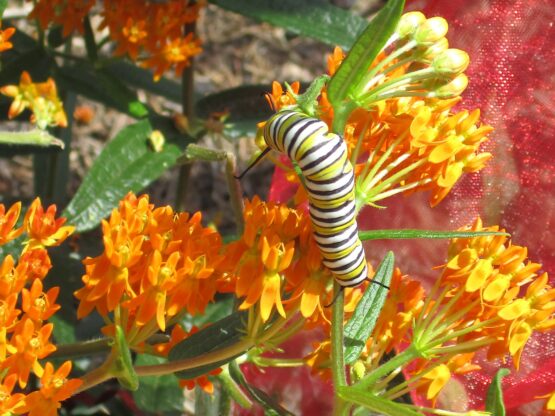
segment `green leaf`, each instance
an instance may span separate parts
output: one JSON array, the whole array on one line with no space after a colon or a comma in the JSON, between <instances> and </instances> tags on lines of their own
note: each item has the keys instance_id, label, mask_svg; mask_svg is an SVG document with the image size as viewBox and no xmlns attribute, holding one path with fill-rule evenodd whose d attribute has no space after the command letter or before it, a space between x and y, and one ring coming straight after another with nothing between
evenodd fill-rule
<instances>
[{"instance_id":1,"label":"green leaf","mask_svg":"<svg viewBox=\"0 0 555 416\"><path fill-rule=\"evenodd\" d=\"M219 113L228 112L230 117L225 121L230 123L248 120L257 120L255 123L269 117L273 113L264 97L272 88L268 85L245 85L238 87L229 89L202 97L196 104L195 111L198 117L203 118L207 118L213 113Z\"/></svg>"},{"instance_id":2,"label":"green leaf","mask_svg":"<svg viewBox=\"0 0 555 416\"><path fill-rule=\"evenodd\" d=\"M53 332L53 336L55 340L57 345L64 344L74 343L76 341L75 330L75 323L71 323L66 321L60 316L57 314L49 318L49 322L54 324Z\"/></svg>"},{"instance_id":3,"label":"green leaf","mask_svg":"<svg viewBox=\"0 0 555 416\"><path fill-rule=\"evenodd\" d=\"M155 152L150 149L147 140L155 126L148 120L143 120L121 130L113 140L108 143L91 168L74 197L63 213L69 223L76 226L78 232L89 230L98 225L101 219L108 215L111 211L128 192L138 192L157 178L168 169L174 165L181 152L179 146L168 141L160 152Z\"/></svg>"},{"instance_id":4,"label":"green leaf","mask_svg":"<svg viewBox=\"0 0 555 416\"><path fill-rule=\"evenodd\" d=\"M120 60L118 60L104 67L105 71L114 77L120 79L127 84L137 88L143 89L157 95L162 96L176 103L181 103L182 96L181 85L176 82L163 77L158 81L153 81L153 73L149 70L138 67L136 65Z\"/></svg>"},{"instance_id":5,"label":"green leaf","mask_svg":"<svg viewBox=\"0 0 555 416\"><path fill-rule=\"evenodd\" d=\"M472 238L484 236L498 235L509 236L510 234L505 232L491 231L439 231L431 230L409 229L386 229L382 230L368 230L359 232L359 238L363 241L367 240L386 239L415 239L419 238L428 239L440 239L463 238Z\"/></svg>"},{"instance_id":6,"label":"green leaf","mask_svg":"<svg viewBox=\"0 0 555 416\"><path fill-rule=\"evenodd\" d=\"M388 40L393 33L401 15L404 3L404 0L389 0L383 8L369 24L364 31L358 38L350 50L347 56L333 76L328 85L328 97L335 110L343 105L343 101L357 86L367 72L369 67Z\"/></svg>"},{"instance_id":7,"label":"green leaf","mask_svg":"<svg viewBox=\"0 0 555 416\"><path fill-rule=\"evenodd\" d=\"M121 386L129 390L134 391L138 389L139 385L139 379L134 369L130 351L127 342L125 335L122 329L119 325L115 325L116 333L114 340L115 343L113 347L117 354L111 368L112 373L117 379Z\"/></svg>"},{"instance_id":8,"label":"green leaf","mask_svg":"<svg viewBox=\"0 0 555 416\"><path fill-rule=\"evenodd\" d=\"M305 92L297 97L297 104L299 108L303 110L304 113L314 117L314 113L317 103L317 99L326 83L329 81L330 77L327 75L323 75L318 77L313 81Z\"/></svg>"},{"instance_id":9,"label":"green leaf","mask_svg":"<svg viewBox=\"0 0 555 416\"><path fill-rule=\"evenodd\" d=\"M358 358L374 328L377 319L380 313L388 293L388 289L378 284L370 284L357 305L353 314L345 326L344 330L345 342L345 364L353 364ZM388 252L377 269L373 279L373 281L379 282L388 287L393 273L394 265L394 253Z\"/></svg>"},{"instance_id":10,"label":"green leaf","mask_svg":"<svg viewBox=\"0 0 555 416\"><path fill-rule=\"evenodd\" d=\"M122 81L103 69L94 68L91 64L84 62L80 62L75 64L61 67L56 74L56 81L62 89L70 90L125 113L136 118L141 118L148 115L148 110L137 98L136 93L126 87Z\"/></svg>"},{"instance_id":11,"label":"green leaf","mask_svg":"<svg viewBox=\"0 0 555 416\"><path fill-rule=\"evenodd\" d=\"M380 414L391 416L424 416L424 413L419 412L405 405L376 396L364 390L354 387L343 386L338 388L338 396L348 402L362 406Z\"/></svg>"},{"instance_id":12,"label":"green leaf","mask_svg":"<svg viewBox=\"0 0 555 416\"><path fill-rule=\"evenodd\" d=\"M145 376L140 378L140 384L138 389L132 393L135 402L140 409L148 412L157 413L173 411L183 411L183 403L184 401L183 390L179 385L179 380L174 374L169 375ZM156 365L168 362L165 358L144 354L139 354L135 361L135 366Z\"/></svg>"},{"instance_id":13,"label":"green leaf","mask_svg":"<svg viewBox=\"0 0 555 416\"><path fill-rule=\"evenodd\" d=\"M8 0L0 0L0 18L2 17L4 13L8 3Z\"/></svg>"},{"instance_id":14,"label":"green leaf","mask_svg":"<svg viewBox=\"0 0 555 416\"><path fill-rule=\"evenodd\" d=\"M255 386L250 385L246 380L238 364L235 361L229 364L229 371L231 376L236 383L247 391L251 398L263 407L267 414L273 414L283 416L291 416L293 414L280 405L277 400L276 400L260 389Z\"/></svg>"},{"instance_id":15,"label":"green leaf","mask_svg":"<svg viewBox=\"0 0 555 416\"><path fill-rule=\"evenodd\" d=\"M320 0L305 0L301 2L297 0L209 0L209 2L223 8L252 18L259 21L267 22L275 26L282 27L293 33L313 38L321 41L330 45L338 45L347 50L366 26L366 20L359 16Z\"/></svg>"},{"instance_id":16,"label":"green leaf","mask_svg":"<svg viewBox=\"0 0 555 416\"><path fill-rule=\"evenodd\" d=\"M245 335L245 326L244 321L247 314L236 312L224 318L188 337L176 345L169 353L169 362L193 358L228 347L240 341ZM233 357L210 364L188 370L181 371L175 374L180 378L185 379L192 379L218 368L235 358L243 354L244 350Z\"/></svg>"},{"instance_id":17,"label":"green leaf","mask_svg":"<svg viewBox=\"0 0 555 416\"><path fill-rule=\"evenodd\" d=\"M96 41L94 35L94 31L92 27L90 19L88 15L86 15L83 20L84 33L84 37L87 55L90 61L92 62L96 61L98 57Z\"/></svg>"},{"instance_id":18,"label":"green leaf","mask_svg":"<svg viewBox=\"0 0 555 416\"><path fill-rule=\"evenodd\" d=\"M505 368L500 368L494 377L489 388L488 389L486 399L485 410L496 416L506 416L505 408L503 400L503 395L501 383L503 378L509 374L510 374L510 370Z\"/></svg>"}]
</instances>

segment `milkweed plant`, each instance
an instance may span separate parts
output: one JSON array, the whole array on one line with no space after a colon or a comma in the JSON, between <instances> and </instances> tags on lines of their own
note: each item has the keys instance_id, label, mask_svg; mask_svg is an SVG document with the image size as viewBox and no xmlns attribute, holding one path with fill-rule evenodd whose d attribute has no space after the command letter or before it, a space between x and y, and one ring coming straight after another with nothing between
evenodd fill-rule
<instances>
[{"instance_id":1,"label":"milkweed plant","mask_svg":"<svg viewBox=\"0 0 555 416\"><path fill-rule=\"evenodd\" d=\"M367 230L354 226L353 242L362 242L367 251L389 238L450 239L444 264L437 265L434 285L428 288L396 267L393 251L375 265L365 259L363 280L348 285L322 261L333 257L324 248L337 244L349 251L346 235L318 242L314 206L314 185L310 194L306 167L288 151L268 153L268 158L297 191L289 200L277 202L242 193L236 153L198 143L205 135L234 136L228 133L241 124L253 145L253 162L276 136L303 136L303 153L316 152L327 144L322 138L312 139L308 126L264 128L273 113L288 112L318 123L345 148L342 168L351 172L349 225L363 208L383 210L393 195L427 192L430 206L439 205L463 175L481 170L493 155L480 149L493 128L480 120L480 110L460 110L458 104L469 81L464 72L470 61L465 51L448 47L446 20L416 12L403 13L403 0L390 0L370 22L329 5L303 16L314 20L336 12L339 22L348 15L353 35L331 28L321 41L342 46L329 49L326 69L308 85L275 81L266 90L266 116L244 113L239 124L233 112L210 109L210 102L232 100L233 93L200 100L209 110L193 112L192 59L203 50L194 25L205 3L188 0L147 1L33 0L29 14L4 16L0 33L2 101L8 118L30 119L32 130L0 133L0 144L5 155L34 154L36 200L0 204L0 414L5 415L77 415L87 404L97 411L119 414L182 412L191 399L196 414L251 412L259 405L270 414L291 414L287 402L276 401L271 392L250 384L243 370L255 367L272 375L272 368L308 367L314 383L332 383L334 415L363 414L361 409L384 415L492 415L504 407L499 376L492 383L485 408L454 411L437 398L453 376L480 370L475 354L480 352L500 367L509 356L516 372L530 336L555 327L555 292L541 266L503 229L478 219L458 230ZM205 161L223 164L236 229L221 234L216 224L204 222L201 212L185 213L179 199L174 206L153 204L142 189L174 166L179 166L178 195L182 197L190 164ZM65 198L71 128L80 113L74 109L78 94L135 118L105 146L68 204ZM241 2L214 1L219 6L280 25L278 2L266 0L241 10ZM282 354L282 345L303 333L320 334L315 343L293 356ZM136 95L138 90L183 104L182 115L152 106ZM339 175L317 185L335 201L328 209L336 209L342 184ZM310 35L314 21L292 21L284 25ZM336 166L322 158L311 163L321 172ZM545 409L555 410L555 393L545 397ZM80 250L81 240L95 240L92 251ZM120 399L106 399L107 385ZM84 40L82 50L75 48L74 39ZM184 389L196 389L196 396L184 395ZM327 233L342 231L342 225L334 225Z\"/></svg>"}]
</instances>

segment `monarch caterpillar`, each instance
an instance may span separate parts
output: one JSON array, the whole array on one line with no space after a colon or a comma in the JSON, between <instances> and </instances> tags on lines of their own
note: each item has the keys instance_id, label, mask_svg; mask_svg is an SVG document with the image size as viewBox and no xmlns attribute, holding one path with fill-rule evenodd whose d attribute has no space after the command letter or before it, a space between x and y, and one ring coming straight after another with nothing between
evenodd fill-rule
<instances>
[{"instance_id":1,"label":"monarch caterpillar","mask_svg":"<svg viewBox=\"0 0 555 416\"><path fill-rule=\"evenodd\" d=\"M301 169L309 201L309 212L315 239L323 258L323 265L331 271L339 285L346 287L360 285L367 277L368 269L362 243L358 236L358 230L355 213L355 184L353 167L348 158L346 143L341 136L330 132L325 122L291 110L283 110L273 115L266 123L263 129L263 137L267 147L258 158L239 178L243 176L254 164L271 149L287 155L289 159L295 162Z\"/></svg>"}]
</instances>

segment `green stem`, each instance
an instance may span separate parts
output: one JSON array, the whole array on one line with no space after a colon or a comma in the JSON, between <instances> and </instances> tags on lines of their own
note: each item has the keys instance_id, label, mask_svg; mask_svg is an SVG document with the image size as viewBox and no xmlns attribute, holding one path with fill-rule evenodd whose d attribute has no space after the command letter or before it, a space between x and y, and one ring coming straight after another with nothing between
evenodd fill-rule
<instances>
[{"instance_id":1,"label":"green stem","mask_svg":"<svg viewBox=\"0 0 555 416\"><path fill-rule=\"evenodd\" d=\"M49 358L64 358L78 356L84 356L94 354L105 353L110 351L110 344L112 340L108 338L104 338L96 340L88 341L77 343L58 345L56 351L49 355Z\"/></svg>"},{"instance_id":2,"label":"green stem","mask_svg":"<svg viewBox=\"0 0 555 416\"><path fill-rule=\"evenodd\" d=\"M114 376L111 372L112 364L115 358L112 352L101 366L91 371L80 378L84 383L79 387L75 393L76 394L91 388L108 380Z\"/></svg>"},{"instance_id":3,"label":"green stem","mask_svg":"<svg viewBox=\"0 0 555 416\"><path fill-rule=\"evenodd\" d=\"M230 200L235 219L237 230L237 234L242 235L244 228L243 209L244 209L242 197L242 191L240 183L235 177L236 169L236 158L234 154L230 152L226 152L226 163L225 172L226 180L230 196Z\"/></svg>"},{"instance_id":4,"label":"green stem","mask_svg":"<svg viewBox=\"0 0 555 416\"><path fill-rule=\"evenodd\" d=\"M341 286L336 282L334 282L334 291L335 301L332 307L331 332L331 350L332 372L333 384L336 391L339 387L347 385L344 357L344 332L343 328L344 318L344 292Z\"/></svg>"},{"instance_id":5,"label":"green stem","mask_svg":"<svg viewBox=\"0 0 555 416\"><path fill-rule=\"evenodd\" d=\"M225 390L238 405L245 409L251 409L253 404L252 402L239 386L233 379L230 374L228 365L222 366L222 372L217 376Z\"/></svg>"},{"instance_id":6,"label":"green stem","mask_svg":"<svg viewBox=\"0 0 555 416\"><path fill-rule=\"evenodd\" d=\"M386 57L373 68L367 74L363 79L360 84L364 89L366 86L383 67L399 56L416 46L416 41L410 41L400 48L395 50L391 54ZM389 72L390 68L387 68L384 72ZM402 61L405 61L411 58L406 58L406 59Z\"/></svg>"},{"instance_id":7,"label":"green stem","mask_svg":"<svg viewBox=\"0 0 555 416\"><path fill-rule=\"evenodd\" d=\"M226 360L245 352L254 346L253 340L249 339L244 339L228 347L220 349L198 356L156 365L142 366L135 367L136 375L141 376L160 375L171 374L180 371L197 368L217 362Z\"/></svg>"},{"instance_id":8,"label":"green stem","mask_svg":"<svg viewBox=\"0 0 555 416\"><path fill-rule=\"evenodd\" d=\"M252 362L258 366L265 367L279 367L283 368L290 367L298 367L303 366L307 363L302 359L286 359L263 357L253 357Z\"/></svg>"},{"instance_id":9,"label":"green stem","mask_svg":"<svg viewBox=\"0 0 555 416\"><path fill-rule=\"evenodd\" d=\"M367 388L374 384L383 377L384 377L396 369L421 356L420 354L412 343L408 348L368 374L356 384L357 387L362 388Z\"/></svg>"}]
</instances>

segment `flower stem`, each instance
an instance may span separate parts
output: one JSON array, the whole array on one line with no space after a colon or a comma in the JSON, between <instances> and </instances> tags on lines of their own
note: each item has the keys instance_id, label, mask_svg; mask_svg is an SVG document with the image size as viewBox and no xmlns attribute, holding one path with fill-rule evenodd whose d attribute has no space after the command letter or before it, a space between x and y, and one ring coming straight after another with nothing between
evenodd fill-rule
<instances>
[{"instance_id":1,"label":"flower stem","mask_svg":"<svg viewBox=\"0 0 555 416\"><path fill-rule=\"evenodd\" d=\"M337 282L334 282L334 295L336 296L335 301L332 307L331 332L331 350L332 372L333 382L335 390L339 387L347 385L344 357L344 333L343 329L344 313L344 292L341 287Z\"/></svg>"},{"instance_id":2,"label":"flower stem","mask_svg":"<svg viewBox=\"0 0 555 416\"><path fill-rule=\"evenodd\" d=\"M336 393L334 399L334 416L339 416L347 414L349 407L347 403L337 394L339 388L343 386L347 386L344 357L344 330L343 326L344 318L344 292L342 287L336 282L334 282L334 292L335 300L332 307L331 330L331 364L333 385Z\"/></svg>"},{"instance_id":3,"label":"flower stem","mask_svg":"<svg viewBox=\"0 0 555 416\"><path fill-rule=\"evenodd\" d=\"M358 387L363 388L367 388L396 369L403 366L407 363L420 356L420 354L412 343L408 348L367 375L355 385Z\"/></svg>"},{"instance_id":4,"label":"flower stem","mask_svg":"<svg viewBox=\"0 0 555 416\"><path fill-rule=\"evenodd\" d=\"M248 350L254 346L253 340L246 338L228 347L220 349L198 356L156 365L141 366L135 367L136 375L141 376L160 375L171 374L176 372L200 367L231 358Z\"/></svg>"},{"instance_id":5,"label":"flower stem","mask_svg":"<svg viewBox=\"0 0 555 416\"><path fill-rule=\"evenodd\" d=\"M238 405L245 409L252 409L252 402L249 398L243 391L231 376L229 370L229 365L222 366L222 372L217 376L222 385L225 390Z\"/></svg>"},{"instance_id":6,"label":"flower stem","mask_svg":"<svg viewBox=\"0 0 555 416\"><path fill-rule=\"evenodd\" d=\"M305 365L305 361L302 359L286 359L263 357L253 357L252 361L258 366L265 367L279 367L283 368L288 367L299 367Z\"/></svg>"},{"instance_id":7,"label":"flower stem","mask_svg":"<svg viewBox=\"0 0 555 416\"><path fill-rule=\"evenodd\" d=\"M103 338L101 339L69 344L58 345L56 351L49 355L49 358L66 358L78 356L82 356L109 352L111 339L107 338Z\"/></svg>"}]
</instances>

